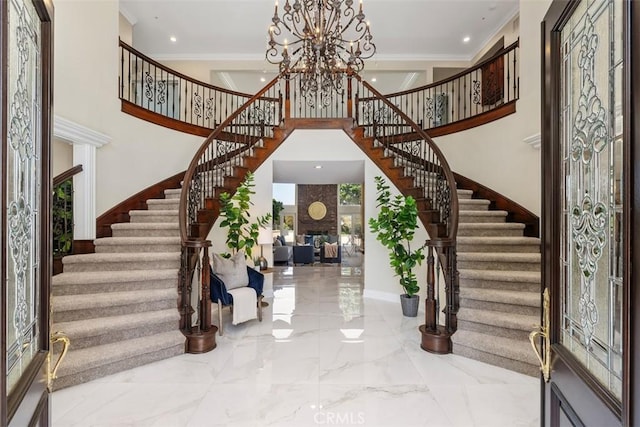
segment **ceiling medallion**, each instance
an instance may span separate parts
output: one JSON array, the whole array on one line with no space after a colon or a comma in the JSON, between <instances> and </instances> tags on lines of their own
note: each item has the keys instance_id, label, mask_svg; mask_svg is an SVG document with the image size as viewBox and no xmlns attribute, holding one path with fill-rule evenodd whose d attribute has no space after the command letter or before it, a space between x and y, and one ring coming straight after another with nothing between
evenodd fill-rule
<instances>
[{"instance_id":1,"label":"ceiling medallion","mask_svg":"<svg viewBox=\"0 0 640 427\"><path fill-rule=\"evenodd\" d=\"M324 218L326 216L327 210L326 206L321 202L320 201L316 201L312 203L311 203L308 208L308 213L311 218L315 220L320 220Z\"/></svg>"}]
</instances>

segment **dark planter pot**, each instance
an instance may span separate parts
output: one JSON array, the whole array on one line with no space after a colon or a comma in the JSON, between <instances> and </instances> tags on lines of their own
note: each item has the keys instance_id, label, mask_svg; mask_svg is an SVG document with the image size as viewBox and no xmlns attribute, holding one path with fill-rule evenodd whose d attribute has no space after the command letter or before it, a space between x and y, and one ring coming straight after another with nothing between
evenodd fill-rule
<instances>
[{"instance_id":1,"label":"dark planter pot","mask_svg":"<svg viewBox=\"0 0 640 427\"><path fill-rule=\"evenodd\" d=\"M400 299L402 310L403 315L406 317L416 317L418 312L419 302L419 296L414 294L415 295L410 296L407 294L400 295Z\"/></svg>"}]
</instances>

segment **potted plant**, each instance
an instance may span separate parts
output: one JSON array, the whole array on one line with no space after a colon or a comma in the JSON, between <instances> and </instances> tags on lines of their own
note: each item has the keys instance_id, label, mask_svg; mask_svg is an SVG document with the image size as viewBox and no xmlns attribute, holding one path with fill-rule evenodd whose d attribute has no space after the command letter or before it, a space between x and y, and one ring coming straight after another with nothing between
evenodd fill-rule
<instances>
[{"instance_id":1,"label":"potted plant","mask_svg":"<svg viewBox=\"0 0 640 427\"><path fill-rule=\"evenodd\" d=\"M382 176L375 177L377 193L377 206L379 210L377 217L369 219L369 225L372 232L377 234L377 238L389 251L390 264L396 275L400 277L400 284L406 293L400 296L403 314L408 317L417 317L419 299L417 294L420 290L413 268L424 260L424 251L425 245L411 249L411 242L418 227L418 212L415 199L410 196L397 195L393 198L388 186Z\"/></svg>"},{"instance_id":2,"label":"potted plant","mask_svg":"<svg viewBox=\"0 0 640 427\"><path fill-rule=\"evenodd\" d=\"M220 194L220 215L223 219L220 225L221 228L228 227L226 242L227 247L232 250L233 254L243 249L248 259L252 260L252 248L257 245L258 241L259 229L268 225L271 219L271 212L265 215L257 218L255 222L250 222L250 218L249 209L252 204L250 200L251 196L254 192L253 174L249 172L232 197L227 192ZM223 256L229 257L232 254L223 254Z\"/></svg>"}]
</instances>

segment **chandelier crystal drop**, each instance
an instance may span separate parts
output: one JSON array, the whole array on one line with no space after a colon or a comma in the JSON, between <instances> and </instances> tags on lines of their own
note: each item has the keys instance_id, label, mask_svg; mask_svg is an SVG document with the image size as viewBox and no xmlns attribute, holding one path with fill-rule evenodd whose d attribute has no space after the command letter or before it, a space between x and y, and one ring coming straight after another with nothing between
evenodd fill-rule
<instances>
[{"instance_id":1,"label":"chandelier crystal drop","mask_svg":"<svg viewBox=\"0 0 640 427\"><path fill-rule=\"evenodd\" d=\"M376 47L372 40L369 23L365 21L361 0L357 11L352 0L286 0L280 17L278 0L276 0L274 14L269 30L269 39L266 57L268 62L279 65L280 72L289 72L300 74L302 94L315 96L319 93L324 95L333 90L341 92L344 74L360 72L364 67L363 60L371 58L375 53Z\"/></svg>"}]
</instances>

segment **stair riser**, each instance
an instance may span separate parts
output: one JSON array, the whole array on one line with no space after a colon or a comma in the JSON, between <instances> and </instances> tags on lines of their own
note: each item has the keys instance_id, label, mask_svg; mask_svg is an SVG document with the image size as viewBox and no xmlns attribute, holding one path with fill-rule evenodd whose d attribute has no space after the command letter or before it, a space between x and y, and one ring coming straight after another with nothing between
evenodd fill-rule
<instances>
[{"instance_id":1,"label":"stair riser","mask_svg":"<svg viewBox=\"0 0 640 427\"><path fill-rule=\"evenodd\" d=\"M130 215L130 222L133 223L179 223L179 218L178 214L172 215L174 214L167 215L163 214L153 215L137 215L133 214L135 215Z\"/></svg>"},{"instance_id":2,"label":"stair riser","mask_svg":"<svg viewBox=\"0 0 640 427\"><path fill-rule=\"evenodd\" d=\"M488 270L511 271L540 271L540 262L520 262L498 261L467 261L458 259L457 263L458 269L473 270Z\"/></svg>"},{"instance_id":3,"label":"stair riser","mask_svg":"<svg viewBox=\"0 0 640 427\"><path fill-rule=\"evenodd\" d=\"M540 251L539 245L519 245L521 244L513 245L488 244L476 243L472 244L458 243L457 248L458 253L478 252L489 253L539 253Z\"/></svg>"},{"instance_id":4,"label":"stair riser","mask_svg":"<svg viewBox=\"0 0 640 427\"><path fill-rule=\"evenodd\" d=\"M128 262L124 261L120 262L89 262L68 264L64 264L64 272L80 272L105 271L145 270L172 269L178 269L180 265L179 258L175 260L165 260L135 261Z\"/></svg>"},{"instance_id":5,"label":"stair riser","mask_svg":"<svg viewBox=\"0 0 640 427\"><path fill-rule=\"evenodd\" d=\"M462 210L460 213L459 220L460 223L504 223L507 217L503 215L476 215L464 214Z\"/></svg>"},{"instance_id":6,"label":"stair riser","mask_svg":"<svg viewBox=\"0 0 640 427\"><path fill-rule=\"evenodd\" d=\"M530 330L524 330L507 328L479 323L458 319L458 331L469 331L481 333L489 335L513 339L525 342L528 342L529 333L535 328L533 324Z\"/></svg>"},{"instance_id":7,"label":"stair riser","mask_svg":"<svg viewBox=\"0 0 640 427\"><path fill-rule=\"evenodd\" d=\"M472 192L460 191L458 191L458 199L461 200L467 199L471 199L473 194Z\"/></svg>"},{"instance_id":8,"label":"stair riser","mask_svg":"<svg viewBox=\"0 0 640 427\"><path fill-rule=\"evenodd\" d=\"M95 250L96 253L143 253L156 252L160 253L177 252L181 251L181 244L158 244L156 245L142 244L140 245L96 245Z\"/></svg>"},{"instance_id":9,"label":"stair riser","mask_svg":"<svg viewBox=\"0 0 640 427\"><path fill-rule=\"evenodd\" d=\"M540 308L531 306L514 304L509 304L487 301L468 299L461 296L460 299L460 307L463 308L477 309L489 312L489 311L507 313L536 316L540 317Z\"/></svg>"},{"instance_id":10,"label":"stair riser","mask_svg":"<svg viewBox=\"0 0 640 427\"><path fill-rule=\"evenodd\" d=\"M528 282L506 281L471 279L460 277L460 287L492 289L503 290L510 290L530 292L541 292L541 284L537 282Z\"/></svg>"},{"instance_id":11,"label":"stair riser","mask_svg":"<svg viewBox=\"0 0 640 427\"><path fill-rule=\"evenodd\" d=\"M164 198L166 199L179 200L181 195L182 190L181 189L177 189L175 190L165 190L164 193Z\"/></svg>"},{"instance_id":12,"label":"stair riser","mask_svg":"<svg viewBox=\"0 0 640 427\"><path fill-rule=\"evenodd\" d=\"M178 210L179 206L179 200L173 199L175 200L161 199L159 199L164 201L161 203L152 203L151 201L147 201L147 206L149 211L158 210ZM165 200L169 200L166 203Z\"/></svg>"},{"instance_id":13,"label":"stair riser","mask_svg":"<svg viewBox=\"0 0 640 427\"><path fill-rule=\"evenodd\" d=\"M68 387L86 382L140 366L179 355L184 353L184 344L176 345L175 346L148 353L142 353L135 357L122 360L113 363L102 365L97 368L69 375L64 375L64 364L62 364L57 378L54 383L53 390L59 390Z\"/></svg>"},{"instance_id":14,"label":"stair riser","mask_svg":"<svg viewBox=\"0 0 640 427\"><path fill-rule=\"evenodd\" d=\"M54 311L53 318L56 323L63 322L98 318L107 317L152 311L169 309L177 307L177 295L169 300L147 301L141 301L133 303L99 308L84 309L65 311L57 311L55 305L53 308ZM111 341L103 335L101 341L93 343L88 346L103 344ZM164 332L172 328L166 328L157 332ZM79 348L76 343L74 340L74 348ZM125 339L129 339L134 337L128 335ZM172 326L176 326L174 322Z\"/></svg>"},{"instance_id":15,"label":"stair riser","mask_svg":"<svg viewBox=\"0 0 640 427\"><path fill-rule=\"evenodd\" d=\"M52 285L52 292L53 296L72 295L98 293L117 292L140 290L157 290L162 289L177 288L178 280L178 274L176 270L176 275L175 279L154 280L134 282L119 282L107 283L85 284L63 285Z\"/></svg>"},{"instance_id":16,"label":"stair riser","mask_svg":"<svg viewBox=\"0 0 640 427\"><path fill-rule=\"evenodd\" d=\"M457 236L464 237L466 236L471 237L523 237L523 229L509 229L491 228L487 229L471 228L470 229L464 228L459 228Z\"/></svg>"},{"instance_id":17,"label":"stair riser","mask_svg":"<svg viewBox=\"0 0 640 427\"><path fill-rule=\"evenodd\" d=\"M129 228L127 229L116 229L112 230L112 236L115 237L174 237L179 236L179 229L141 229Z\"/></svg>"},{"instance_id":18,"label":"stair riser","mask_svg":"<svg viewBox=\"0 0 640 427\"><path fill-rule=\"evenodd\" d=\"M497 366L531 376L538 377L540 372L539 366L537 365L515 360L499 356L486 352L454 343L453 348L453 353L461 356L466 357L496 366Z\"/></svg>"},{"instance_id":19,"label":"stair riser","mask_svg":"<svg viewBox=\"0 0 640 427\"><path fill-rule=\"evenodd\" d=\"M103 334L82 337L70 335L71 344L75 350L113 343L116 345L122 341L154 335L169 331L169 330L178 328L178 318L174 321L168 321L155 323L151 323L147 325L141 325L135 328L104 330ZM54 331L56 326L54 322Z\"/></svg>"},{"instance_id":20,"label":"stair riser","mask_svg":"<svg viewBox=\"0 0 640 427\"><path fill-rule=\"evenodd\" d=\"M459 200L459 210L462 211L481 211L479 210L487 211L489 206L489 203L479 203L467 202L463 199L464 200ZM473 199L468 199L471 200Z\"/></svg>"}]
</instances>

